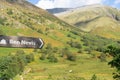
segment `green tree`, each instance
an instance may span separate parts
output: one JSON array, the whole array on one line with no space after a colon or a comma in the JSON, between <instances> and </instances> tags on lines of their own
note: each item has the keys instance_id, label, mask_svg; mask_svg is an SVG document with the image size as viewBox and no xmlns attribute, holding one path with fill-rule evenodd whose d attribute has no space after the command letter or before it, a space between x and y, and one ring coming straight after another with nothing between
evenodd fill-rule
<instances>
[{"instance_id":1,"label":"green tree","mask_svg":"<svg viewBox=\"0 0 120 80\"><path fill-rule=\"evenodd\" d=\"M108 45L106 52L108 52L112 57L113 55L113 60L108 63L110 65L112 66L110 67L114 67L118 70L114 73L113 74L113 78L116 80L120 80L120 48L116 47L112 45L110 45L109 47Z\"/></svg>"},{"instance_id":2,"label":"green tree","mask_svg":"<svg viewBox=\"0 0 120 80\"><path fill-rule=\"evenodd\" d=\"M14 78L17 74L21 74L23 72L24 68L26 65L28 63L32 61L33 61L33 54L26 55L24 52L25 51L20 50L18 51L17 51L15 55L11 55L11 54L7 56L3 57L0 57L0 80L8 80L13 79L13 76Z\"/></svg>"}]
</instances>

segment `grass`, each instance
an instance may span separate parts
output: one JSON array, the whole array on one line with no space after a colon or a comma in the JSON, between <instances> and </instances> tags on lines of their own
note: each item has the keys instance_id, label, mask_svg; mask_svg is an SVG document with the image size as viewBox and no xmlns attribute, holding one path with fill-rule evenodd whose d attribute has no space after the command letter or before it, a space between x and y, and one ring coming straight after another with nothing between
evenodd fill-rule
<instances>
[{"instance_id":1,"label":"grass","mask_svg":"<svg viewBox=\"0 0 120 80\"><path fill-rule=\"evenodd\" d=\"M0 1L1 3L1 5L5 6L4 9L3 13L7 13L4 11L11 8L14 12L12 16L6 14L6 15L1 14L1 15L6 17L9 24L13 22L13 26L12 27L8 26L0 26L0 30L8 36L8 35L13 36L19 35L20 36L38 37L42 38L45 43L45 44L50 43L51 43L53 47L57 47L62 48L69 45L65 43L73 38L73 41L78 41L79 43L83 43L83 42L79 40L82 38L81 36L73 34L70 30L77 31L81 33L78 28L75 28L66 24L60 20L59 20L45 11L42 10L31 6L26 3L25 2L23 6L15 4L15 5L8 3L3 2L5 1ZM47 60L43 61L39 60L39 58L40 54L35 53L35 61L27 65L24 71L25 72L27 72L26 74L22 74L22 75L24 78L24 80L56 80L58 79L63 80L63 78L67 77L83 77L87 80L90 80L93 74L96 74L100 80L112 80L112 72L115 70L106 64L109 62L100 62L100 60L96 58L91 58L91 55L89 54L78 54L77 57L77 61L75 62L68 61L60 57L58 57L59 61L58 63L51 63ZM33 50L34 49L12 48L0 48L0 56L5 56L9 54L10 53L14 53L18 50L24 50L27 54L32 52ZM79 49L69 47L70 51L71 51L77 54L76 51ZM21 80L19 75L18 75L13 79L16 80ZM49 28L48 34L46 35L44 31L45 31L45 28ZM44 32L42 33L38 33L37 30L40 29ZM29 23L34 28L30 28L30 26L28 27ZM86 20L86 17L82 17L83 20ZM14 21L15 23L16 21L18 25L15 25ZM71 37L67 37L70 33ZM77 14L76 18L80 18L78 16ZM71 73L68 71L72 70L72 72ZM38 22L41 22L39 25ZM30 71L28 72L27 71L30 69ZM88 13L84 14L87 15ZM55 55L59 56L58 54ZM95 14L91 15L94 16L94 15ZM19 25L20 27L17 26Z\"/></svg>"},{"instance_id":2,"label":"grass","mask_svg":"<svg viewBox=\"0 0 120 80\"><path fill-rule=\"evenodd\" d=\"M33 50L34 49L30 49L24 48L25 49L21 48L12 48L4 47L0 47L0 56L7 56L7 55L16 53L16 51L20 50L24 50L26 54L27 53L28 54L32 52Z\"/></svg>"},{"instance_id":3,"label":"grass","mask_svg":"<svg viewBox=\"0 0 120 80\"><path fill-rule=\"evenodd\" d=\"M0 56L5 56L9 54L10 52L14 52L15 50L15 48L1 48L0 46Z\"/></svg>"},{"instance_id":4,"label":"grass","mask_svg":"<svg viewBox=\"0 0 120 80\"><path fill-rule=\"evenodd\" d=\"M61 80L65 80L62 78L69 77L83 77L87 80L90 80L93 74L97 74L96 75L99 79L100 80L113 80L112 78L112 74L114 70L115 69L110 68L110 66L108 66L107 62L100 62L100 60L96 58L91 58L91 55L89 54L79 54L78 59L76 62L73 62L69 61L59 58L59 62L57 63L51 63L46 60L44 61L39 60L38 58L38 54L36 54L36 58L35 62L30 63L26 68L27 69L31 68L31 71L25 75L22 76L26 79L24 80L30 80L32 77L32 80L56 80L60 79ZM13 80L18 80L19 76L15 76L17 77ZM72 70L72 72L71 73L68 71Z\"/></svg>"}]
</instances>

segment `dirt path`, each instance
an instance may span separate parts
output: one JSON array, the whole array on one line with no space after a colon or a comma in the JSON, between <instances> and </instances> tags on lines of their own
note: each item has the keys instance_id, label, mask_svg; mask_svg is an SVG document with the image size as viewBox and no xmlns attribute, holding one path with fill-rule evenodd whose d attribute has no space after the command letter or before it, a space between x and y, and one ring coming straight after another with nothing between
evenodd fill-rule
<instances>
[{"instance_id":1,"label":"dirt path","mask_svg":"<svg viewBox=\"0 0 120 80\"><path fill-rule=\"evenodd\" d=\"M23 76L27 74L31 71L31 68L29 68L25 70L21 76L20 74L20 80L24 80Z\"/></svg>"}]
</instances>

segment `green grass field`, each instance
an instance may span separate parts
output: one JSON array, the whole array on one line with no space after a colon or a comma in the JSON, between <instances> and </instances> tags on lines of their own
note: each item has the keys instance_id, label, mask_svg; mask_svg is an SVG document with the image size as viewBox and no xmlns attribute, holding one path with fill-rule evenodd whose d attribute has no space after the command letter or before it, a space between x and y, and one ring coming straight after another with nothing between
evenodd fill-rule
<instances>
[{"instance_id":1,"label":"green grass field","mask_svg":"<svg viewBox=\"0 0 120 80\"><path fill-rule=\"evenodd\" d=\"M24 79L25 80L69 80L69 78L71 78L70 80L75 77L83 77L87 80L90 80L93 75L95 74L97 76L98 80L113 80L112 78L112 74L114 71L114 69L109 67L108 64L109 60L110 62L110 58L107 59L107 62L102 62L97 58L92 58L90 54L79 54L79 56L77 56L77 58L78 60L74 62L68 61L64 59L60 58L59 57L59 62L57 63L51 63L46 60L44 61L39 60L38 57L39 59L39 54L36 54L35 57L35 61L26 66L25 70L26 71L22 72L27 74L22 74L22 76ZM15 80L21 80L21 78L18 74L14 79ZM69 71L73 70L72 71L72 72ZM76 79L72 79L74 80L76 80Z\"/></svg>"}]
</instances>

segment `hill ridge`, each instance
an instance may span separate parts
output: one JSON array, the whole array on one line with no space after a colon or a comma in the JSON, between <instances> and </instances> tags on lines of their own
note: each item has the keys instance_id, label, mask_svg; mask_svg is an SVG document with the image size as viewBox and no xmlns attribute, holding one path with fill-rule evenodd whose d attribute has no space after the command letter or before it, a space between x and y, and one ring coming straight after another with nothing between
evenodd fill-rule
<instances>
[{"instance_id":1,"label":"hill ridge","mask_svg":"<svg viewBox=\"0 0 120 80\"><path fill-rule=\"evenodd\" d=\"M119 9L104 5L88 5L90 6L85 6L74 9L71 10L60 14L56 15L57 16L63 20L67 22L72 25L76 26L82 30L88 32L96 34L102 36L109 38L111 38L110 36L114 36L112 38L117 38L115 39L119 38L120 34L118 32L120 29L119 24L120 26L119 21L120 23L120 11ZM105 36L106 35L108 36Z\"/></svg>"}]
</instances>

